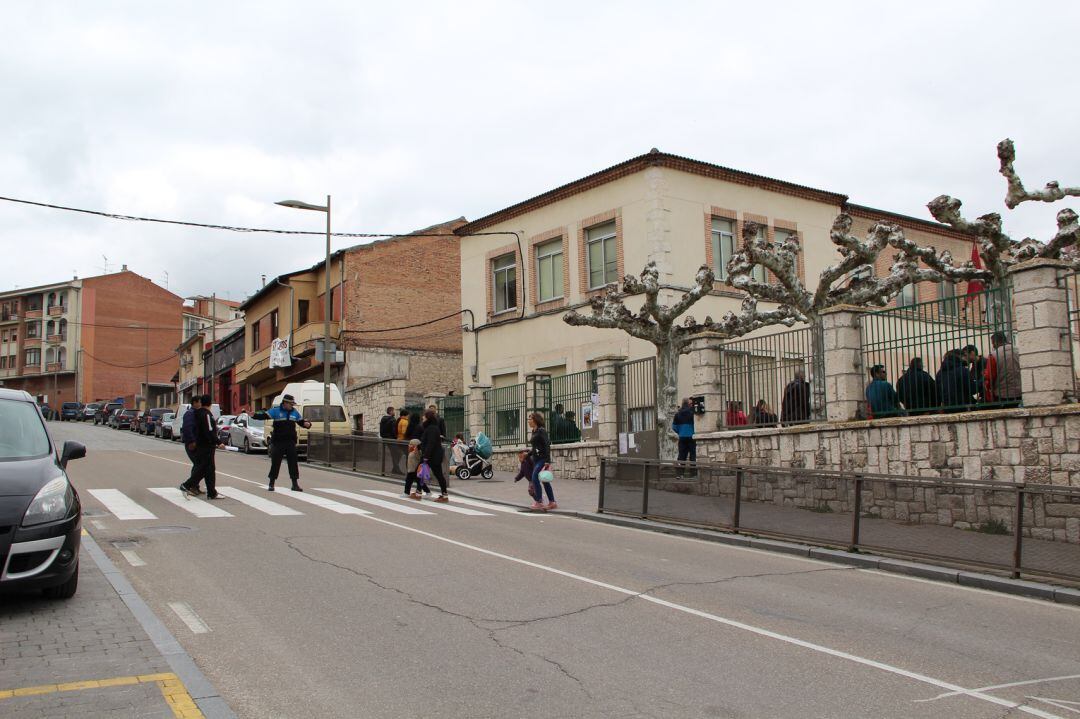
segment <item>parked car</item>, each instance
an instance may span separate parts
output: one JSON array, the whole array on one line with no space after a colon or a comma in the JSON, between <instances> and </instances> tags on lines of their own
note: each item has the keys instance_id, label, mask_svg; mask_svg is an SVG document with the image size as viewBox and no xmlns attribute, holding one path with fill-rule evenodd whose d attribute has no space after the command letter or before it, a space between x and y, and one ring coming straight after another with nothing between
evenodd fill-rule
<instances>
[{"instance_id":1,"label":"parked car","mask_svg":"<svg viewBox=\"0 0 1080 719\"><path fill-rule=\"evenodd\" d=\"M98 411L104 405L101 403L89 403L84 406L81 420L94 420Z\"/></svg>"},{"instance_id":2,"label":"parked car","mask_svg":"<svg viewBox=\"0 0 1080 719\"><path fill-rule=\"evenodd\" d=\"M190 409L191 405L188 403L183 403L178 406L172 421L171 438L175 441L181 441L181 436L182 422L184 414ZM216 418L220 416L221 412L219 404L214 403L211 407L212 415Z\"/></svg>"},{"instance_id":3,"label":"parked car","mask_svg":"<svg viewBox=\"0 0 1080 719\"><path fill-rule=\"evenodd\" d=\"M119 402L110 402L102 405L101 407L95 415L94 422L95 425L109 425L109 421L116 410L123 408L123 403Z\"/></svg>"},{"instance_id":4,"label":"parked car","mask_svg":"<svg viewBox=\"0 0 1080 719\"><path fill-rule=\"evenodd\" d=\"M131 421L128 427L128 431L137 432L145 414L145 412L141 410L135 410L135 414L131 419Z\"/></svg>"},{"instance_id":5,"label":"parked car","mask_svg":"<svg viewBox=\"0 0 1080 719\"><path fill-rule=\"evenodd\" d=\"M235 415L221 415L216 421L218 438L220 443L227 443L231 426L235 419Z\"/></svg>"},{"instance_id":6,"label":"parked car","mask_svg":"<svg viewBox=\"0 0 1080 719\"><path fill-rule=\"evenodd\" d=\"M56 411L52 409L48 403L42 403L39 405L39 409L42 415L45 420L56 420Z\"/></svg>"},{"instance_id":7,"label":"parked car","mask_svg":"<svg viewBox=\"0 0 1080 719\"><path fill-rule=\"evenodd\" d=\"M78 421L81 419L83 411L83 407L82 403L76 402L65 402L61 404L60 417L60 421Z\"/></svg>"},{"instance_id":8,"label":"parked car","mask_svg":"<svg viewBox=\"0 0 1080 719\"><path fill-rule=\"evenodd\" d=\"M160 422L163 416L171 412L166 408L154 408L145 413L140 419L139 433L146 435L154 434L156 425Z\"/></svg>"},{"instance_id":9,"label":"parked car","mask_svg":"<svg viewBox=\"0 0 1080 719\"><path fill-rule=\"evenodd\" d=\"M243 452L248 453L255 451L267 451L267 446L264 431L264 420L256 419L245 413L236 416L235 420L231 425L226 445L240 448Z\"/></svg>"},{"instance_id":10,"label":"parked car","mask_svg":"<svg viewBox=\"0 0 1080 719\"><path fill-rule=\"evenodd\" d=\"M66 441L58 454L55 450L42 416L32 396L23 391L0 388L0 522L6 530L0 534L0 557L7 558L0 580L1 592L40 589L46 596L65 599L73 596L77 591L81 529L81 506L78 494L66 475L66 466L70 460L86 456L85 447L78 442Z\"/></svg>"},{"instance_id":11,"label":"parked car","mask_svg":"<svg viewBox=\"0 0 1080 719\"><path fill-rule=\"evenodd\" d=\"M132 421L137 418L140 411L133 409L122 409L115 412L110 419L110 426L117 430L130 429Z\"/></svg>"},{"instance_id":12,"label":"parked car","mask_svg":"<svg viewBox=\"0 0 1080 719\"><path fill-rule=\"evenodd\" d=\"M172 438L172 421L175 416L173 412L168 412L161 416L160 420L154 423L153 433L155 437L168 440Z\"/></svg>"}]
</instances>

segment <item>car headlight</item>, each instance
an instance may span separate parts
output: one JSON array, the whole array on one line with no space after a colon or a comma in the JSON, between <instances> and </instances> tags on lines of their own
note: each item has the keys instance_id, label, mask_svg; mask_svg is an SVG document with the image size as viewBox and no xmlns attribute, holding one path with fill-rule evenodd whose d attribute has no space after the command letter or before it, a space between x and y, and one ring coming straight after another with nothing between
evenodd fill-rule
<instances>
[{"instance_id":1,"label":"car headlight","mask_svg":"<svg viewBox=\"0 0 1080 719\"><path fill-rule=\"evenodd\" d=\"M30 504L24 515L22 523L24 527L61 520L66 517L74 499L71 487L65 476L60 476L51 480L41 488Z\"/></svg>"}]
</instances>

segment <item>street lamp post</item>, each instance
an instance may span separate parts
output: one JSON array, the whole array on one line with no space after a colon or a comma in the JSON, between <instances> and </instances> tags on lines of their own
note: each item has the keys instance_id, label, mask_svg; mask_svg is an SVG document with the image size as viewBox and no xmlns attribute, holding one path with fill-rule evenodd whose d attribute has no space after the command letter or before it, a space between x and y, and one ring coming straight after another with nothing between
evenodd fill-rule
<instances>
[{"instance_id":1,"label":"street lamp post","mask_svg":"<svg viewBox=\"0 0 1080 719\"><path fill-rule=\"evenodd\" d=\"M325 212L326 218L325 277L323 360L323 427L329 460L330 412L330 358L329 354L330 326L330 321L332 310L330 276L331 266L331 196L327 195L325 206L316 205L294 200L279 201L275 204L291 208Z\"/></svg>"}]
</instances>

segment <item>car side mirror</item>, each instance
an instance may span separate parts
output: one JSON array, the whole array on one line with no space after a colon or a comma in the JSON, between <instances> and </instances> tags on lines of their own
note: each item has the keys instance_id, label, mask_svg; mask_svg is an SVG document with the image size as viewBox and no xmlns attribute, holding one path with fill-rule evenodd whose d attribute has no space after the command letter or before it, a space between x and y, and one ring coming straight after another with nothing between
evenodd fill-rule
<instances>
[{"instance_id":1,"label":"car side mirror","mask_svg":"<svg viewBox=\"0 0 1080 719\"><path fill-rule=\"evenodd\" d=\"M68 462L73 459L85 458L86 454L86 447L78 442L69 440L64 442L61 452L60 463L62 467L66 469Z\"/></svg>"}]
</instances>

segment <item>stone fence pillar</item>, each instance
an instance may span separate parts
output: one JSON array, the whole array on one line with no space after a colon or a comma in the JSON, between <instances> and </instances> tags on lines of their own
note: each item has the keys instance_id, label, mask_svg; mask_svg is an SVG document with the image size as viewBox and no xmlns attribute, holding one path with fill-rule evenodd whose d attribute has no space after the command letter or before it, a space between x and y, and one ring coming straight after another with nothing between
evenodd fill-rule
<instances>
[{"instance_id":1,"label":"stone fence pillar","mask_svg":"<svg viewBox=\"0 0 1080 719\"><path fill-rule=\"evenodd\" d=\"M438 401L446 396L444 393L430 393L424 395L424 405L425 411L428 406L434 405L438 406Z\"/></svg>"},{"instance_id":2,"label":"stone fence pillar","mask_svg":"<svg viewBox=\"0 0 1080 719\"><path fill-rule=\"evenodd\" d=\"M594 366L597 372L597 382L598 406L594 407L594 424L597 430L597 437L598 441L617 442L618 435L617 365L627 359L622 355L607 355L593 359Z\"/></svg>"},{"instance_id":3,"label":"stone fence pillar","mask_svg":"<svg viewBox=\"0 0 1080 719\"><path fill-rule=\"evenodd\" d=\"M721 406L723 399L721 382L722 362L718 345L722 339L719 335L705 334L692 339L690 346L690 353L692 368L692 395L697 396L704 396L705 413L696 417L697 430L703 432L713 432L722 427L723 408Z\"/></svg>"},{"instance_id":4,"label":"stone fence pillar","mask_svg":"<svg viewBox=\"0 0 1080 719\"><path fill-rule=\"evenodd\" d=\"M859 321L860 308L842 305L825 310L821 316L825 359L824 363L826 398L826 420L831 421L849 421L857 418L865 400L865 387L868 382L862 363L861 340Z\"/></svg>"},{"instance_id":5,"label":"stone fence pillar","mask_svg":"<svg viewBox=\"0 0 1080 719\"><path fill-rule=\"evenodd\" d=\"M1060 285L1060 278L1069 263L1050 259L1036 259L1013 266L1009 271L1012 279L1014 312L1013 317L1014 343L1020 366L1023 407L1055 406L1065 403L1066 394L1073 391L1073 367L1070 346L1070 331L1067 302L1067 290Z\"/></svg>"},{"instance_id":6,"label":"stone fence pillar","mask_svg":"<svg viewBox=\"0 0 1080 719\"><path fill-rule=\"evenodd\" d=\"M480 432L485 431L486 425L486 406L485 391L490 390L491 384L470 384L468 398L468 422L469 436L474 439Z\"/></svg>"}]
</instances>

